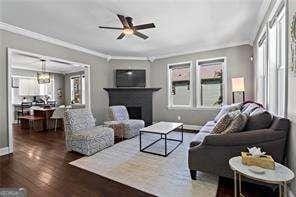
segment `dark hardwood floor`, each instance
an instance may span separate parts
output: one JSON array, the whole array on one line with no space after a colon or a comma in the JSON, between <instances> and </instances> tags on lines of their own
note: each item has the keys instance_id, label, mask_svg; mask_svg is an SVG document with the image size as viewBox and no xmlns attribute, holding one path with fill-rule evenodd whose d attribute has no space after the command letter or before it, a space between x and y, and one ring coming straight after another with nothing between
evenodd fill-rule
<instances>
[{"instance_id":1,"label":"dark hardwood floor","mask_svg":"<svg viewBox=\"0 0 296 197\"><path fill-rule=\"evenodd\" d=\"M26 188L29 196L105 196L153 196L146 193L122 184L70 165L68 163L84 156L74 152L66 152L64 142L64 133L61 131L31 132L30 134L27 130L23 130L18 126L14 126L14 153L12 154L0 157L0 187L22 187ZM244 183L242 186L243 192L248 196L256 197L263 196L276 196L276 193L265 187ZM229 179L219 178L219 186L217 194L218 197L227 197L233 196L233 181Z\"/></svg>"}]
</instances>

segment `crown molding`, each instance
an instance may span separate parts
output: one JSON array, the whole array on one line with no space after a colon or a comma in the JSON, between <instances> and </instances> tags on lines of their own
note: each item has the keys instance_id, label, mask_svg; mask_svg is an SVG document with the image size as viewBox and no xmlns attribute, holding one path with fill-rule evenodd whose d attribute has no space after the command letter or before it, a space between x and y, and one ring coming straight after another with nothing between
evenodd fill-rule
<instances>
[{"instance_id":1,"label":"crown molding","mask_svg":"<svg viewBox=\"0 0 296 197\"><path fill-rule=\"evenodd\" d=\"M233 42L225 44L217 45L215 46L201 47L197 49L185 51L186 52L176 53L172 53L165 55L155 56L154 59L159 60L157 59L162 59L172 57L184 55L196 53L201 52L215 50L226 48L238 46L244 45L248 45L253 46L253 42L249 40L247 41L237 42Z\"/></svg>"},{"instance_id":2,"label":"crown molding","mask_svg":"<svg viewBox=\"0 0 296 197\"><path fill-rule=\"evenodd\" d=\"M252 46L253 44L253 40L251 41L235 42L224 44L218 46L214 46L200 47L198 49L190 50L180 53L173 53L157 56L142 57L132 56L113 56L95 51L70 43L54 38L41 34L28 30L12 25L5 23L0 21L0 30L3 30L28 37L38 40L61 46L67 48L85 53L106 59L108 63L109 62L113 59L114 60L136 60L147 61L152 62L158 59L162 59L170 57L183 55L206 51L219 49L231 47L247 44ZM270 1L272 0L267 0Z\"/></svg>"},{"instance_id":3,"label":"crown molding","mask_svg":"<svg viewBox=\"0 0 296 197\"><path fill-rule=\"evenodd\" d=\"M263 1L261 6L260 7L259 12L256 19L257 19L256 21L256 25L254 30L251 35L251 39L253 43L254 42L257 36L262 25L262 23L264 19L269 7L270 7L272 0L266 0L264 1Z\"/></svg>"},{"instance_id":4,"label":"crown molding","mask_svg":"<svg viewBox=\"0 0 296 197\"><path fill-rule=\"evenodd\" d=\"M67 48L71 49L85 53L99 57L107 59L110 58L110 55L105 54L79 46L74 44L70 43L54 38L38 33L28 30L12 25L5 23L0 21L0 29L3 30L11 32L17 34L32 38L38 40L61 46Z\"/></svg>"},{"instance_id":5,"label":"crown molding","mask_svg":"<svg viewBox=\"0 0 296 197\"><path fill-rule=\"evenodd\" d=\"M149 57L143 57L129 56L111 56L111 60L140 60L145 61L145 60L149 61Z\"/></svg>"}]
</instances>

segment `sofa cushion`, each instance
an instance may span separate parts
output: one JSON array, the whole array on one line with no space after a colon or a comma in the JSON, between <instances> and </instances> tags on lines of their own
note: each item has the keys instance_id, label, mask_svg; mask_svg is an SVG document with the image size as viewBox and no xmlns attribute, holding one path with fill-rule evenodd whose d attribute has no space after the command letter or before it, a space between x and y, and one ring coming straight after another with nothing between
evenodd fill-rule
<instances>
[{"instance_id":1,"label":"sofa cushion","mask_svg":"<svg viewBox=\"0 0 296 197\"><path fill-rule=\"evenodd\" d=\"M216 117L215 116L214 122L216 122L224 115L232 111L239 110L240 110L242 104L240 103L236 103L231 105L226 105L222 106L221 110L219 112Z\"/></svg>"},{"instance_id":2,"label":"sofa cushion","mask_svg":"<svg viewBox=\"0 0 296 197\"><path fill-rule=\"evenodd\" d=\"M217 123L214 121L209 121L203 126L215 126Z\"/></svg>"},{"instance_id":3,"label":"sofa cushion","mask_svg":"<svg viewBox=\"0 0 296 197\"><path fill-rule=\"evenodd\" d=\"M247 122L247 115L243 113L240 113L234 117L231 122L228 126L221 134L225 134L230 133L239 132L243 130Z\"/></svg>"},{"instance_id":4,"label":"sofa cushion","mask_svg":"<svg viewBox=\"0 0 296 197\"><path fill-rule=\"evenodd\" d=\"M203 126L200 130L199 133L212 133L213 129L215 126L216 125L208 126L207 125Z\"/></svg>"},{"instance_id":5,"label":"sofa cushion","mask_svg":"<svg viewBox=\"0 0 296 197\"><path fill-rule=\"evenodd\" d=\"M202 143L205 137L209 135L210 135L210 133L200 132L196 134L193 138L190 144L190 147L196 146Z\"/></svg>"},{"instance_id":6,"label":"sofa cushion","mask_svg":"<svg viewBox=\"0 0 296 197\"><path fill-rule=\"evenodd\" d=\"M212 133L217 134L218 134L224 131L228 126L231 122L232 120L231 116L228 114L226 114L220 118L214 127Z\"/></svg>"}]
</instances>

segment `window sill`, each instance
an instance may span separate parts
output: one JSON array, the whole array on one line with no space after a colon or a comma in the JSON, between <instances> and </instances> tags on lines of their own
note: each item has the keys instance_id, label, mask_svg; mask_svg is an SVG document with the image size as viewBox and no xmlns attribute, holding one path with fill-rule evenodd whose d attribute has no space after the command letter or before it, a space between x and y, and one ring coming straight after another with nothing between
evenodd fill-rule
<instances>
[{"instance_id":1,"label":"window sill","mask_svg":"<svg viewBox=\"0 0 296 197\"><path fill-rule=\"evenodd\" d=\"M167 109L170 110L184 110L193 111L208 110L214 110L212 111L216 110L215 111L220 109L220 107L180 107L176 106L172 107L167 106Z\"/></svg>"}]
</instances>

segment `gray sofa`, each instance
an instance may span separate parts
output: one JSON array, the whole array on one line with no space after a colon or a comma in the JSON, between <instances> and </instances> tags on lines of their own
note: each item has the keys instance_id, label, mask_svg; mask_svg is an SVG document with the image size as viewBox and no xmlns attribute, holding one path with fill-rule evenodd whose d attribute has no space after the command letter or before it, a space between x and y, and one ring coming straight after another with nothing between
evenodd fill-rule
<instances>
[{"instance_id":1,"label":"gray sofa","mask_svg":"<svg viewBox=\"0 0 296 197\"><path fill-rule=\"evenodd\" d=\"M224 177L233 178L233 173L229 167L228 162L230 158L241 155L241 151L247 151L247 147L254 146L260 147L274 158L274 160L280 163L284 162L285 157L288 133L290 129L290 121L287 119L274 116L271 116L271 123L265 124L267 123L255 117L258 125L258 121L268 127L254 130L250 130L252 127L252 116L249 116L250 122L245 128L248 129L240 132L216 135L211 133L216 123L215 121L210 121L205 124L193 139L190 145L188 157L188 163L192 179L196 179L196 171L201 171ZM240 111L245 110L246 104L240 106ZM262 107L258 106L252 110L262 110ZM249 108L248 115L249 115L253 112Z\"/></svg>"}]
</instances>

